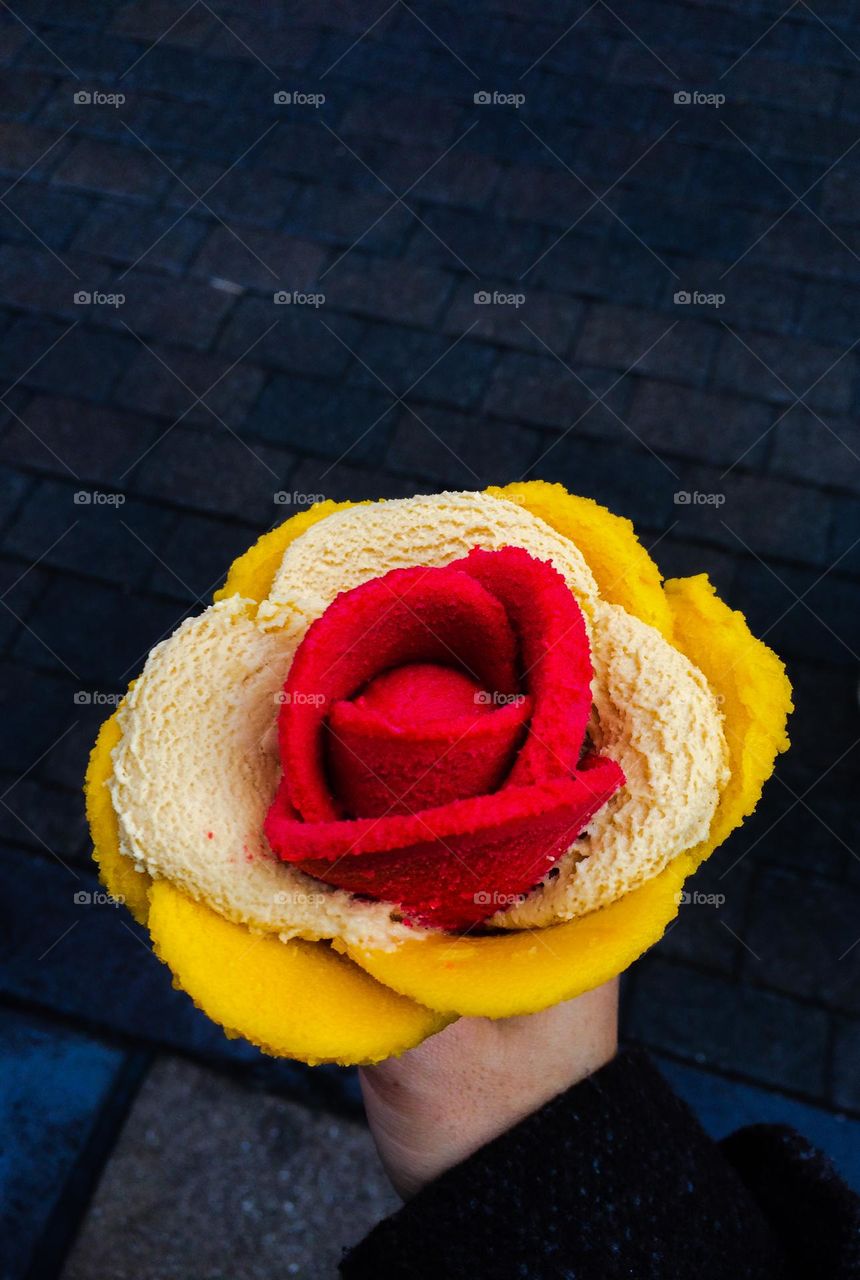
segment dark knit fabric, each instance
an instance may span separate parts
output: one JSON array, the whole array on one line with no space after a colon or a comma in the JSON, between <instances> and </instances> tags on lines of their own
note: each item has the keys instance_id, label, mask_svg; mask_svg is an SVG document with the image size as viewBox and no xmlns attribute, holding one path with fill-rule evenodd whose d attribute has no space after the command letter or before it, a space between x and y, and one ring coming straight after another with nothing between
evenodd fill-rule
<instances>
[{"instance_id":1,"label":"dark knit fabric","mask_svg":"<svg viewBox=\"0 0 860 1280\"><path fill-rule=\"evenodd\" d=\"M831 1161L788 1126L760 1125L747 1127L729 1136L719 1146L733 1164L785 1246L797 1276L822 1277L828 1280L856 1280L860 1275L860 1199L841 1179Z\"/></svg>"},{"instance_id":2,"label":"dark knit fabric","mask_svg":"<svg viewBox=\"0 0 860 1280\"><path fill-rule=\"evenodd\" d=\"M777 1280L857 1278L858 1200L838 1178L827 1161L790 1130L763 1126L738 1132L721 1145L712 1141L643 1052L631 1049L427 1186L400 1210L377 1226L340 1264L346 1280L370 1278L533 1280Z\"/></svg>"}]
</instances>

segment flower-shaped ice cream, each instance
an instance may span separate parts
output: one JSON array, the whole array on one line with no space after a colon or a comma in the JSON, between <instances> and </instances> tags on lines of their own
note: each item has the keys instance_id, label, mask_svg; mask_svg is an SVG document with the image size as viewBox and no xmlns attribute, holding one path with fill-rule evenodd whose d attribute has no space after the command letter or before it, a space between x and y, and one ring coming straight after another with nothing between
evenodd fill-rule
<instances>
[{"instance_id":1,"label":"flower-shaped ice cream","mask_svg":"<svg viewBox=\"0 0 860 1280\"><path fill-rule=\"evenodd\" d=\"M445 567L397 569L341 595L310 628L295 655L285 684L280 722L282 780L264 828L271 845L282 858L330 884L397 904L410 919L444 928L462 928L486 920L497 902L512 902L543 877L625 779L617 763L592 754L580 761L591 704L592 669L583 615L560 573L517 547L495 551L476 550Z\"/></svg>"},{"instance_id":2,"label":"flower-shaped ice cream","mask_svg":"<svg viewBox=\"0 0 860 1280\"><path fill-rule=\"evenodd\" d=\"M156 648L116 715L103 727L88 772L88 810L101 878L149 928L156 951L199 1006L222 1026L273 1053L311 1061L368 1062L401 1052L463 1013L495 1017L531 1012L581 993L621 971L658 938L676 913L683 879L753 808L785 738L791 691L780 662L715 595L705 576L664 582L627 521L554 485L534 482L502 489L360 505L324 503L272 530L235 563L213 605Z\"/></svg>"}]
</instances>

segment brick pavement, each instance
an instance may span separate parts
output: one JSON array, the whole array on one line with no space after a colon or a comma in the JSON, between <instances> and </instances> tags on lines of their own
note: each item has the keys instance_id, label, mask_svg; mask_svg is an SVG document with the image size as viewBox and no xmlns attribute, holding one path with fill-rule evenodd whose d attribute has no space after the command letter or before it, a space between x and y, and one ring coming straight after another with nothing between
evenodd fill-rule
<instances>
[{"instance_id":1,"label":"brick pavement","mask_svg":"<svg viewBox=\"0 0 860 1280\"><path fill-rule=\"evenodd\" d=\"M801 1106L857 1116L859 881L852 793L858 762L860 463L858 352L860 337L860 26L846 7L763 3L514 4L492 0L474 6L193 4L28 1L0 13L0 237L1 703L9 731L0 756L7 939L0 998L32 1076L21 1087L53 1150L24 1136L18 1159L32 1202L11 1276L23 1275L49 1224L66 1244L82 1211L70 1170L99 1170L124 1110L116 1102L155 1051L179 1053L318 1105L355 1105L351 1077L268 1064L220 1036L175 993L126 920L73 894L94 891L77 788L94 728L150 646L204 599L237 551L284 514L273 494L379 497L537 476L560 480L635 518L665 573L706 570L787 659L797 690L794 744L754 819L700 872L701 887L726 896L724 907L693 906L627 982L627 1028L680 1064L699 1064L746 1088L765 1087ZM60 1113L44 1082L67 1062L82 1080L75 1107ZM274 303L275 293L325 295L324 304ZM678 490L725 497L723 504L674 502ZM325 103L274 102L274 93L325 94ZM676 93L726 95L723 105L675 101ZM525 300L474 304L477 291ZM525 101L475 103L477 91Z\"/></svg>"}]
</instances>

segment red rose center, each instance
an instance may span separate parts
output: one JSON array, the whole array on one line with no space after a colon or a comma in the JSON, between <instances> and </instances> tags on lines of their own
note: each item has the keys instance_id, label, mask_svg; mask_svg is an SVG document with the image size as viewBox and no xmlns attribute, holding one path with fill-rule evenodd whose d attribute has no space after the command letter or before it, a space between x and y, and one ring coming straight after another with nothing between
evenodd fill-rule
<instances>
[{"instance_id":1,"label":"red rose center","mask_svg":"<svg viewBox=\"0 0 860 1280\"><path fill-rule=\"evenodd\" d=\"M511 693L500 707L478 681L461 671L430 662L394 668L375 677L355 699L335 702L327 722L327 760L334 793L350 817L377 817L390 813L408 813L497 790L507 776L522 739L531 710L530 697Z\"/></svg>"},{"instance_id":2,"label":"red rose center","mask_svg":"<svg viewBox=\"0 0 860 1280\"><path fill-rule=\"evenodd\" d=\"M455 716L487 713L490 709L491 697L474 678L460 670L434 663L414 663L386 671L372 679L354 701L354 705L367 709L384 718L395 728L410 729L417 723L431 724L446 721Z\"/></svg>"},{"instance_id":3,"label":"red rose center","mask_svg":"<svg viewBox=\"0 0 860 1280\"><path fill-rule=\"evenodd\" d=\"M451 929L472 926L520 897L545 875L625 779L614 761L582 754L591 702L592 669L584 618L561 574L517 547L494 552L478 550L448 566L396 570L339 596L308 631L292 662L278 725L283 777L264 828L276 855L318 878L356 893L398 904L407 917Z\"/></svg>"}]
</instances>

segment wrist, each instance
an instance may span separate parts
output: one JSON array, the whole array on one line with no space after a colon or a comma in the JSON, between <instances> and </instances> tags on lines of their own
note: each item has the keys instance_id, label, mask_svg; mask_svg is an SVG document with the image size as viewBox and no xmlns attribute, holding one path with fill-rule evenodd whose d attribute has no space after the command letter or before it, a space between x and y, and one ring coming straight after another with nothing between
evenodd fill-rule
<instances>
[{"instance_id":1,"label":"wrist","mask_svg":"<svg viewBox=\"0 0 860 1280\"><path fill-rule=\"evenodd\" d=\"M406 1055L360 1072L368 1119L382 1159L397 1190L406 1198L550 1100L610 1062L617 1049L617 980L579 998L534 1015L500 1020L462 1019Z\"/></svg>"}]
</instances>

